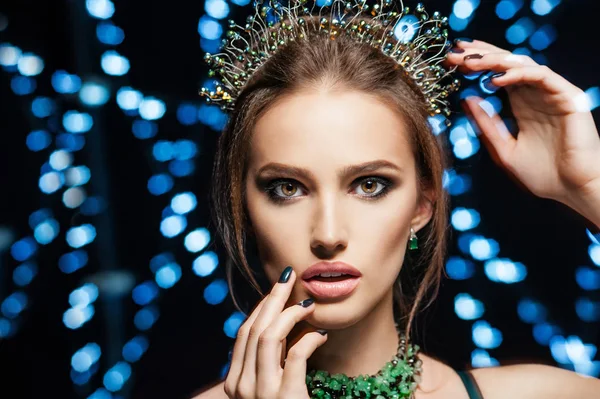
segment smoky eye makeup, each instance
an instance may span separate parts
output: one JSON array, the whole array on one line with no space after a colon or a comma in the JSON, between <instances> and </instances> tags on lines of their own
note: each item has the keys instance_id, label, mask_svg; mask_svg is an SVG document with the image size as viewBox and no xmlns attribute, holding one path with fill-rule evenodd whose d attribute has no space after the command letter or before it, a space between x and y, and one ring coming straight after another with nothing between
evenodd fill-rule
<instances>
[{"instance_id":1,"label":"smoky eye makeup","mask_svg":"<svg viewBox=\"0 0 600 399\"><path fill-rule=\"evenodd\" d=\"M294 179L281 177L263 178L257 178L257 183L260 191L266 195L270 201L280 204L300 198L303 195L295 195L300 192L306 194L307 190L303 184ZM375 201L381 199L386 196L395 184L391 179L383 176L374 175L360 177L354 180L351 185L351 191L361 191L365 194L354 194L358 197L367 201Z\"/></svg>"}]
</instances>

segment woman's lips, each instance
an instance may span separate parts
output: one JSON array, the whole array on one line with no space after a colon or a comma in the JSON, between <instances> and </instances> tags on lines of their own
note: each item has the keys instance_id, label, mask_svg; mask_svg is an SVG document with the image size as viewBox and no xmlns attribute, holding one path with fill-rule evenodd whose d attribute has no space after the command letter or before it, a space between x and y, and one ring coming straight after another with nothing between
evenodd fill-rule
<instances>
[{"instance_id":1,"label":"woman's lips","mask_svg":"<svg viewBox=\"0 0 600 399\"><path fill-rule=\"evenodd\" d=\"M301 281L305 288L316 298L329 299L342 297L348 295L354 291L360 281L361 277L346 276L348 277L338 281L325 281L316 279L302 280Z\"/></svg>"}]
</instances>

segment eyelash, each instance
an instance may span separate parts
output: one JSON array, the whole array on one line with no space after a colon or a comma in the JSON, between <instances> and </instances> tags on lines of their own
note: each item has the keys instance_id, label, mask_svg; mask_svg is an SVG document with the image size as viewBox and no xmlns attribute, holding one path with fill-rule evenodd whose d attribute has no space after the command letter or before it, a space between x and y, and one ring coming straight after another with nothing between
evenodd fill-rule
<instances>
[{"instance_id":1,"label":"eyelash","mask_svg":"<svg viewBox=\"0 0 600 399\"><path fill-rule=\"evenodd\" d=\"M277 203L281 203L292 200L297 197L289 197L281 196L276 193L277 188L286 183L290 183L301 186L300 183L293 179L278 178L267 182L263 189L268 195L271 200ZM359 185L367 181L371 181L383 185L383 187L376 195L365 195L361 196L364 197L371 201L380 199L387 195L393 184L389 179L378 176L365 176L357 179L353 182L353 186Z\"/></svg>"}]
</instances>

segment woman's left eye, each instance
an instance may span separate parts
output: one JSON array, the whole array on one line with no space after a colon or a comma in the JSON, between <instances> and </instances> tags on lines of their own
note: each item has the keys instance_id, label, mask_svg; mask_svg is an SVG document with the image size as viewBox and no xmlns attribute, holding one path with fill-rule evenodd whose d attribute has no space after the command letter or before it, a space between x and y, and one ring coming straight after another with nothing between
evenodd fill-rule
<instances>
[{"instance_id":1,"label":"woman's left eye","mask_svg":"<svg viewBox=\"0 0 600 399\"><path fill-rule=\"evenodd\" d=\"M386 178L375 176L363 177L356 180L352 183L353 191L363 198L373 199L380 198L387 194L392 184L390 180ZM304 189L300 183L291 179L275 179L268 183L264 189L272 200L279 202L291 200L302 195L297 195L298 191L303 192ZM362 193L357 192L362 190Z\"/></svg>"},{"instance_id":2,"label":"woman's left eye","mask_svg":"<svg viewBox=\"0 0 600 399\"><path fill-rule=\"evenodd\" d=\"M361 178L358 182L359 183L356 188L366 194L362 196L371 197L379 197L386 194L389 189L391 182L387 179L379 177L369 177L365 178Z\"/></svg>"}]
</instances>

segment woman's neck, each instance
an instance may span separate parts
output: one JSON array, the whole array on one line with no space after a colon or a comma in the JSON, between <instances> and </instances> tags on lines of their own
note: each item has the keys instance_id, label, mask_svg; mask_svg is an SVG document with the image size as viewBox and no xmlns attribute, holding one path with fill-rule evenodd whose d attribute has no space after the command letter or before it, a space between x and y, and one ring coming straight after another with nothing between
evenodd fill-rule
<instances>
[{"instance_id":1,"label":"woman's neck","mask_svg":"<svg viewBox=\"0 0 600 399\"><path fill-rule=\"evenodd\" d=\"M391 290L376 307L357 323L344 329L328 330L328 337L326 342L315 351L308 361L308 369L325 370L332 374L341 373L351 376L356 376L360 374L374 374L382 368L385 363L390 361L397 351L398 343L398 336L393 317L393 295Z\"/></svg>"}]
</instances>

